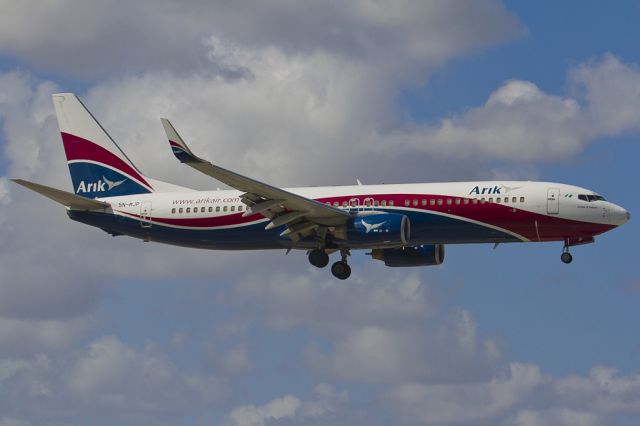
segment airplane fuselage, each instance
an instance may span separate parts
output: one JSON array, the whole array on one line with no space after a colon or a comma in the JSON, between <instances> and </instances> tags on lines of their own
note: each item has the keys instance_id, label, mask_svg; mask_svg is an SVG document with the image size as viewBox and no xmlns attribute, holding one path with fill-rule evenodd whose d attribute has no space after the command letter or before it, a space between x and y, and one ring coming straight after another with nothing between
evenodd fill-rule
<instances>
[{"instance_id":1,"label":"airplane fuselage","mask_svg":"<svg viewBox=\"0 0 640 426\"><path fill-rule=\"evenodd\" d=\"M472 182L291 188L287 191L348 211L355 216L364 216L379 213L399 213L407 216L410 221L410 245L441 244L564 241L569 245L591 242L594 237L628 221L628 213L623 208L604 200L582 200L587 196L592 196L593 191L565 184L541 182L496 182ZM293 248L317 248L317 241L312 238L295 241L281 234L285 226L264 229L270 220L259 214L244 216L246 207L241 200L242 192L233 190L140 194L108 198L112 208L101 211L68 211L72 219L98 227L115 234L122 234L151 241L198 248L231 250ZM349 248L397 247L399 243L359 244L351 242Z\"/></svg>"}]
</instances>

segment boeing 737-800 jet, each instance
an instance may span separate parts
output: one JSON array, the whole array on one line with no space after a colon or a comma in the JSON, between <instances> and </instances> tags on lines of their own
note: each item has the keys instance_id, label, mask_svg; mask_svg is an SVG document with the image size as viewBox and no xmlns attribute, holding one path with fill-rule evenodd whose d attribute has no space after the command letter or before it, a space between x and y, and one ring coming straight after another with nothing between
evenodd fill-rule
<instances>
[{"instance_id":1,"label":"boeing 737-800 jet","mask_svg":"<svg viewBox=\"0 0 640 426\"><path fill-rule=\"evenodd\" d=\"M181 138L169 121L162 119L171 149L179 161L229 186L235 190L198 191L149 178L142 174L74 94L53 94L53 101L74 189L72 193L19 179L13 181L65 205L69 218L99 228L112 235L127 235L144 240L189 247L226 250L275 249L299 249L308 251L309 263L320 268L327 266L331 253L338 252L341 257L330 268L335 278L346 279L352 273L347 261L351 249L368 249L372 257L394 267L439 265L444 261L444 244L563 241L562 262L571 263L569 247L593 242L596 236L623 224L631 218L627 211L588 189L558 183L505 181L342 186L281 189L220 167L196 156Z\"/></svg>"}]
</instances>

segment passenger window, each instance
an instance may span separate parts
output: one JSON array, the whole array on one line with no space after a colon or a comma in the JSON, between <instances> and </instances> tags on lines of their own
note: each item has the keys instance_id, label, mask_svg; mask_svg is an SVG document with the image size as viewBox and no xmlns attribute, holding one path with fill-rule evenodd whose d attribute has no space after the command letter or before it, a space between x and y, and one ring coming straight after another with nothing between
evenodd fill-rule
<instances>
[{"instance_id":1,"label":"passenger window","mask_svg":"<svg viewBox=\"0 0 640 426\"><path fill-rule=\"evenodd\" d=\"M525 197L520 197L520 202L523 203L525 202Z\"/></svg>"},{"instance_id":2,"label":"passenger window","mask_svg":"<svg viewBox=\"0 0 640 426\"><path fill-rule=\"evenodd\" d=\"M205 207L201 207L201 211L200 209L201 213L203 213L205 212Z\"/></svg>"},{"instance_id":3,"label":"passenger window","mask_svg":"<svg viewBox=\"0 0 640 426\"><path fill-rule=\"evenodd\" d=\"M176 209L174 208L172 208L171 213L174 214L176 213Z\"/></svg>"},{"instance_id":4,"label":"passenger window","mask_svg":"<svg viewBox=\"0 0 640 426\"><path fill-rule=\"evenodd\" d=\"M359 200L355 199L351 200L350 203L351 207L357 207L359 203Z\"/></svg>"},{"instance_id":5,"label":"passenger window","mask_svg":"<svg viewBox=\"0 0 640 426\"><path fill-rule=\"evenodd\" d=\"M475 199L472 200L472 204L478 204L478 199L473 198Z\"/></svg>"},{"instance_id":6,"label":"passenger window","mask_svg":"<svg viewBox=\"0 0 640 426\"><path fill-rule=\"evenodd\" d=\"M422 199L421 204L422 206L426 206L427 205L427 201L426 199Z\"/></svg>"},{"instance_id":7,"label":"passenger window","mask_svg":"<svg viewBox=\"0 0 640 426\"><path fill-rule=\"evenodd\" d=\"M227 212L228 211L228 207L227 206L223 206L223 212Z\"/></svg>"},{"instance_id":8,"label":"passenger window","mask_svg":"<svg viewBox=\"0 0 640 426\"><path fill-rule=\"evenodd\" d=\"M235 211L235 206L231 205L233 206L230 206L230 211L233 212Z\"/></svg>"},{"instance_id":9,"label":"passenger window","mask_svg":"<svg viewBox=\"0 0 640 426\"><path fill-rule=\"evenodd\" d=\"M493 203L493 199L491 196L489 199L488 197L488 202L491 203Z\"/></svg>"},{"instance_id":10,"label":"passenger window","mask_svg":"<svg viewBox=\"0 0 640 426\"><path fill-rule=\"evenodd\" d=\"M340 205L340 203L336 201L333 203L334 208L335 207L339 207Z\"/></svg>"},{"instance_id":11,"label":"passenger window","mask_svg":"<svg viewBox=\"0 0 640 426\"><path fill-rule=\"evenodd\" d=\"M415 199L413 201L413 206L418 206L418 201L419 200Z\"/></svg>"},{"instance_id":12,"label":"passenger window","mask_svg":"<svg viewBox=\"0 0 640 426\"><path fill-rule=\"evenodd\" d=\"M243 211L243 206L238 206L238 210L239 212Z\"/></svg>"},{"instance_id":13,"label":"passenger window","mask_svg":"<svg viewBox=\"0 0 640 426\"><path fill-rule=\"evenodd\" d=\"M209 214L210 213L213 212L213 207L210 206L208 209Z\"/></svg>"},{"instance_id":14,"label":"passenger window","mask_svg":"<svg viewBox=\"0 0 640 426\"><path fill-rule=\"evenodd\" d=\"M467 205L469 204L469 199L464 198L466 199L464 199L464 204Z\"/></svg>"},{"instance_id":15,"label":"passenger window","mask_svg":"<svg viewBox=\"0 0 640 426\"><path fill-rule=\"evenodd\" d=\"M190 208L186 208L186 213L190 213Z\"/></svg>"},{"instance_id":16,"label":"passenger window","mask_svg":"<svg viewBox=\"0 0 640 426\"><path fill-rule=\"evenodd\" d=\"M405 206L409 206L410 204L410 200L406 199L405 198L404 204Z\"/></svg>"},{"instance_id":17,"label":"passenger window","mask_svg":"<svg viewBox=\"0 0 640 426\"><path fill-rule=\"evenodd\" d=\"M365 202L365 206L367 207L371 207L371 200L369 199L368 198Z\"/></svg>"},{"instance_id":18,"label":"passenger window","mask_svg":"<svg viewBox=\"0 0 640 426\"><path fill-rule=\"evenodd\" d=\"M496 203L501 203L501 198L499 197L496 198Z\"/></svg>"},{"instance_id":19,"label":"passenger window","mask_svg":"<svg viewBox=\"0 0 640 426\"><path fill-rule=\"evenodd\" d=\"M443 201L442 199L438 199L437 202L438 205L441 206L443 205Z\"/></svg>"},{"instance_id":20,"label":"passenger window","mask_svg":"<svg viewBox=\"0 0 640 426\"><path fill-rule=\"evenodd\" d=\"M461 200L459 199L455 199L455 203L456 205L460 205L461 204Z\"/></svg>"},{"instance_id":21,"label":"passenger window","mask_svg":"<svg viewBox=\"0 0 640 426\"><path fill-rule=\"evenodd\" d=\"M504 199L504 203L509 203L509 197L505 197Z\"/></svg>"},{"instance_id":22,"label":"passenger window","mask_svg":"<svg viewBox=\"0 0 640 426\"><path fill-rule=\"evenodd\" d=\"M179 211L178 211L181 215L183 212L183 208L179 208Z\"/></svg>"},{"instance_id":23,"label":"passenger window","mask_svg":"<svg viewBox=\"0 0 640 426\"><path fill-rule=\"evenodd\" d=\"M447 205L452 205L452 199L448 198L447 201Z\"/></svg>"},{"instance_id":24,"label":"passenger window","mask_svg":"<svg viewBox=\"0 0 640 426\"><path fill-rule=\"evenodd\" d=\"M512 203L516 203L517 201L517 197L512 197Z\"/></svg>"},{"instance_id":25,"label":"passenger window","mask_svg":"<svg viewBox=\"0 0 640 426\"><path fill-rule=\"evenodd\" d=\"M382 200L381 203L381 204L384 208L387 204L387 201L386 200Z\"/></svg>"},{"instance_id":26,"label":"passenger window","mask_svg":"<svg viewBox=\"0 0 640 426\"><path fill-rule=\"evenodd\" d=\"M486 201L486 200L483 196L480 201L483 205Z\"/></svg>"},{"instance_id":27,"label":"passenger window","mask_svg":"<svg viewBox=\"0 0 640 426\"><path fill-rule=\"evenodd\" d=\"M389 206L394 206L394 201L392 200L389 201Z\"/></svg>"},{"instance_id":28,"label":"passenger window","mask_svg":"<svg viewBox=\"0 0 640 426\"><path fill-rule=\"evenodd\" d=\"M375 207L379 206L379 201L377 200L374 201L374 206L377 206Z\"/></svg>"},{"instance_id":29,"label":"passenger window","mask_svg":"<svg viewBox=\"0 0 640 426\"><path fill-rule=\"evenodd\" d=\"M435 199L430 199L429 204L432 206L434 206L436 202Z\"/></svg>"},{"instance_id":30,"label":"passenger window","mask_svg":"<svg viewBox=\"0 0 640 426\"><path fill-rule=\"evenodd\" d=\"M220 206L216 206L216 212L220 212Z\"/></svg>"}]
</instances>

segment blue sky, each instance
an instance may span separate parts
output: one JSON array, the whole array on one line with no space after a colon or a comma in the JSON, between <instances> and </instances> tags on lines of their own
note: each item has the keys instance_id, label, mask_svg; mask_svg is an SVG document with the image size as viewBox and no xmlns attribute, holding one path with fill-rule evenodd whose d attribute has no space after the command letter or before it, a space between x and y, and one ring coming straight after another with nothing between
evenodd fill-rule
<instances>
[{"instance_id":1,"label":"blue sky","mask_svg":"<svg viewBox=\"0 0 640 426\"><path fill-rule=\"evenodd\" d=\"M609 5L597 2L346 2L319 7L315 2L177 4L167 0L157 7L144 1L116 10L98 3L66 1L45 6L7 1L0 19L0 237L5 243L0 251L0 425L79 424L211 424L244 425L306 424L509 425L636 425L640 416L640 340L634 326L639 323L640 277L635 266L637 156L640 118L639 4L628 0ZM448 246L445 264L429 269L388 269L359 252L352 257L353 277L344 284L309 266L302 252L209 252L148 244L104 233L69 221L58 207L8 183L6 177L23 177L68 189L69 181L50 101L54 91L76 91L140 168L153 177L203 189L220 185L177 165L165 145L158 117L168 116L197 151L226 167L283 186L353 183L358 176L366 183L512 178L557 181L591 188L633 213L630 223L598 238L596 244L573 248L573 264L560 263L561 244Z\"/></svg>"}]
</instances>

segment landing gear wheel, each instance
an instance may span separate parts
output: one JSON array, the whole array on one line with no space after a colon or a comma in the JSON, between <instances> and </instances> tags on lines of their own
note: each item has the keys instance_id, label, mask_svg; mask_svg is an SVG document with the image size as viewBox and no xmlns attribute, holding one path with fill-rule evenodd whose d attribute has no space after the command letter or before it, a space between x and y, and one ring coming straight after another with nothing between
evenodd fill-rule
<instances>
[{"instance_id":1,"label":"landing gear wheel","mask_svg":"<svg viewBox=\"0 0 640 426\"><path fill-rule=\"evenodd\" d=\"M561 261L566 264L568 264L572 262L573 258L571 254L567 251L568 252L563 252L561 256Z\"/></svg>"},{"instance_id":2,"label":"landing gear wheel","mask_svg":"<svg viewBox=\"0 0 640 426\"><path fill-rule=\"evenodd\" d=\"M319 268L323 268L327 266L329 262L329 257L325 251L319 249L315 249L310 252L308 257L311 264Z\"/></svg>"},{"instance_id":3,"label":"landing gear wheel","mask_svg":"<svg viewBox=\"0 0 640 426\"><path fill-rule=\"evenodd\" d=\"M348 279L351 274L351 269L349 265L344 261L337 261L332 265L331 270L332 274L337 278L343 280Z\"/></svg>"}]
</instances>

